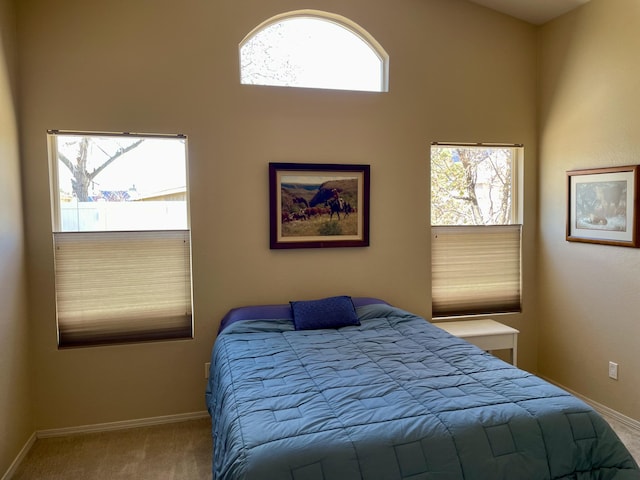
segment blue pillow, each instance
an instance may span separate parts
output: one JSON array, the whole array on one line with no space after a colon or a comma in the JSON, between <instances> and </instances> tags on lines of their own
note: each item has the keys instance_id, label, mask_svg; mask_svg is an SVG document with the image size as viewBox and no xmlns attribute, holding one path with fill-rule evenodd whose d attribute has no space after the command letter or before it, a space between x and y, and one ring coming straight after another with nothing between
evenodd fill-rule
<instances>
[{"instance_id":1,"label":"blue pillow","mask_svg":"<svg viewBox=\"0 0 640 480\"><path fill-rule=\"evenodd\" d=\"M353 325L360 325L351 297L347 296L336 296L319 300L305 301L290 301L294 324L296 330L321 329L330 329Z\"/></svg>"}]
</instances>

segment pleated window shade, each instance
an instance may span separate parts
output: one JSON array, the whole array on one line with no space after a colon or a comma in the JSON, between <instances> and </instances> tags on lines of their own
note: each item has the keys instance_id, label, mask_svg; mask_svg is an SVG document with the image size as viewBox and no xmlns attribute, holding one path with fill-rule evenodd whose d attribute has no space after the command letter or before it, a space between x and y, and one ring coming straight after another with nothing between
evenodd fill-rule
<instances>
[{"instance_id":1,"label":"pleated window shade","mask_svg":"<svg viewBox=\"0 0 640 480\"><path fill-rule=\"evenodd\" d=\"M494 225L490 226L432 226L432 317L441 317L516 312L521 311L521 225Z\"/></svg>"},{"instance_id":2,"label":"pleated window shade","mask_svg":"<svg viewBox=\"0 0 640 480\"><path fill-rule=\"evenodd\" d=\"M190 230L165 230L161 231L107 232L54 232L58 335L59 347L82 346L192 337Z\"/></svg>"}]
</instances>

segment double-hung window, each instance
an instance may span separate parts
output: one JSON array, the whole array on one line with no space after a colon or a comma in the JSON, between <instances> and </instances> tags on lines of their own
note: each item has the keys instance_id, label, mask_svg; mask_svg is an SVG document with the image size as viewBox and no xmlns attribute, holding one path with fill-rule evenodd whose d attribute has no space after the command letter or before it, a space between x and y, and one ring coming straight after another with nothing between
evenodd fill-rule
<instances>
[{"instance_id":1,"label":"double-hung window","mask_svg":"<svg viewBox=\"0 0 640 480\"><path fill-rule=\"evenodd\" d=\"M515 312L521 311L521 217L518 199L519 170L522 154L522 145L456 145L435 143L431 149L432 300L432 317L446 317Z\"/></svg>"},{"instance_id":2,"label":"double-hung window","mask_svg":"<svg viewBox=\"0 0 640 480\"><path fill-rule=\"evenodd\" d=\"M188 199L186 136L178 135L104 134L50 131L49 138L57 326L59 347L83 346L184 338L192 338L191 256Z\"/></svg>"}]
</instances>

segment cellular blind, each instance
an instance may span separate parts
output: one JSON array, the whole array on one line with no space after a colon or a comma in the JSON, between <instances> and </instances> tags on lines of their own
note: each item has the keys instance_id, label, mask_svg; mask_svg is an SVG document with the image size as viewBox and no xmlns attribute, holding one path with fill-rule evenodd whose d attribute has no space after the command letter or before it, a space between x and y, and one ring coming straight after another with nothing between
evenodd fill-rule
<instances>
[{"instance_id":1,"label":"cellular blind","mask_svg":"<svg viewBox=\"0 0 640 480\"><path fill-rule=\"evenodd\" d=\"M432 317L442 317L481 314L516 312L521 311L521 225L494 225L490 226L432 226Z\"/></svg>"},{"instance_id":2,"label":"cellular blind","mask_svg":"<svg viewBox=\"0 0 640 480\"><path fill-rule=\"evenodd\" d=\"M60 347L182 338L192 338L190 230L162 230L158 231L110 232L54 232L54 249L58 331Z\"/></svg>"}]
</instances>

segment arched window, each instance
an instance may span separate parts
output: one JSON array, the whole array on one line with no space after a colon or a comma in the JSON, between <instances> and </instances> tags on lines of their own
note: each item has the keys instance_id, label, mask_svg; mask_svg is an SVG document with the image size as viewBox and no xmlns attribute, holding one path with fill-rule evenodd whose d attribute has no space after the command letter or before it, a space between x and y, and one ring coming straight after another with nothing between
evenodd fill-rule
<instances>
[{"instance_id":1,"label":"arched window","mask_svg":"<svg viewBox=\"0 0 640 480\"><path fill-rule=\"evenodd\" d=\"M262 23L246 36L240 44L240 75L242 84L249 84L381 92L388 91L388 56L382 47L370 34L353 22L344 17L315 10L301 10L278 15Z\"/></svg>"}]
</instances>

